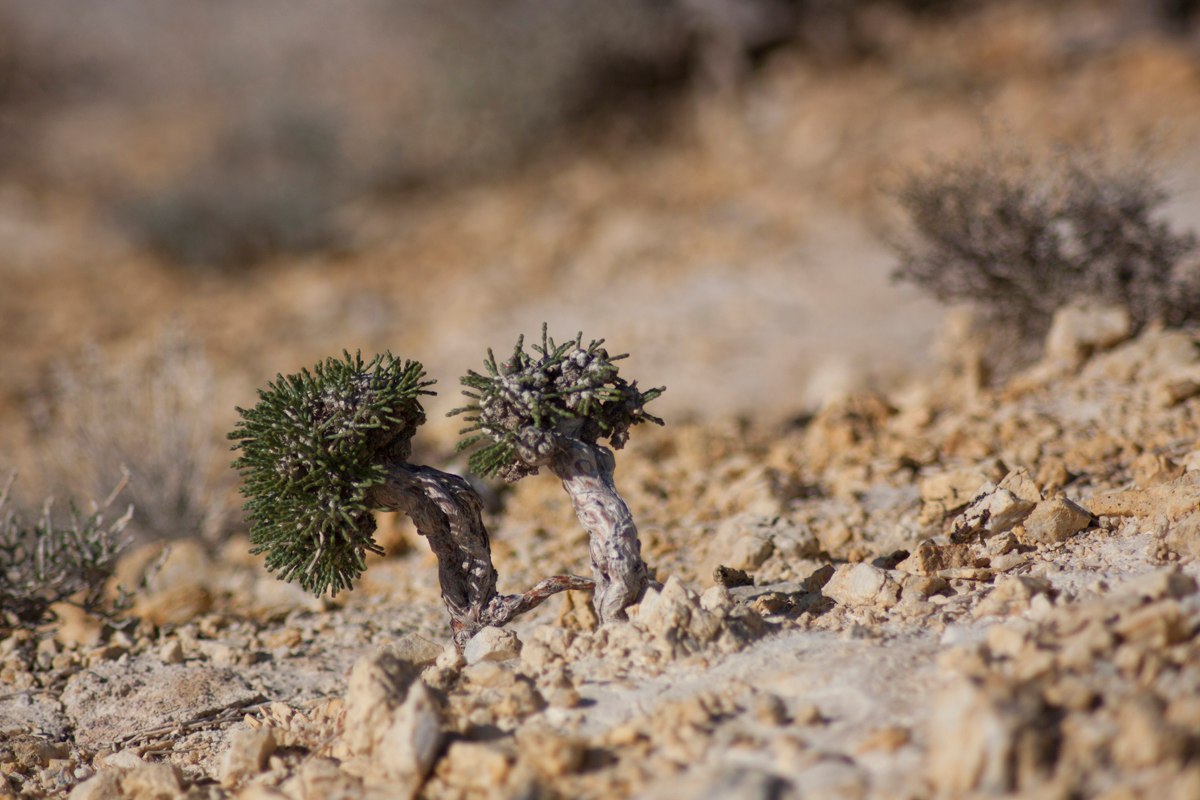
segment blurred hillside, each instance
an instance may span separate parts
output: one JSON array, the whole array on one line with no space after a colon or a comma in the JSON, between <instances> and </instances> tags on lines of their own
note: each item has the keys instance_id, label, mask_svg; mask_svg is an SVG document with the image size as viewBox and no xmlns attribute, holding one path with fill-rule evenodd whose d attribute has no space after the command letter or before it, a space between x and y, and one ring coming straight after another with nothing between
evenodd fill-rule
<instances>
[{"instance_id":1,"label":"blurred hillside","mask_svg":"<svg viewBox=\"0 0 1200 800\"><path fill-rule=\"evenodd\" d=\"M1118 152L1150 153L1165 169L1179 219L1194 222L1195 141L1200 125L1197 35L1191 3L880 0L596 0L592 2L369 0L335 4L270 0L159 4L143 0L20 2L0 2L0 440L17 462L55 425L53 370L91 345L121 358L175 325L208 354L214 427L224 428L265 380L345 349L391 350L423 361L440 384L429 431L443 443L456 426L436 413L457 404L457 376L547 320L553 333L605 336L617 351L631 351L629 374L670 389L660 402L665 415L797 414L863 384L905 385L926 376L941 310L888 278L895 261L881 241L897 224L885 192L903 171L933 154L969 149L989 135L1031 142L1084 141Z\"/></svg>"}]
</instances>

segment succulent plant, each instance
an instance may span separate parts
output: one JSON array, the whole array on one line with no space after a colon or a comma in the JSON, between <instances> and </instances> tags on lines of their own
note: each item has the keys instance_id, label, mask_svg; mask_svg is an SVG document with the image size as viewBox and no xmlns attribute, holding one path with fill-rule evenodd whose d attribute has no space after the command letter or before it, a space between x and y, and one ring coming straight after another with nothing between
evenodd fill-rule
<instances>
[{"instance_id":1,"label":"succulent plant","mask_svg":"<svg viewBox=\"0 0 1200 800\"><path fill-rule=\"evenodd\" d=\"M502 624L562 589L591 589L591 581L567 575L544 580L524 595L502 596L496 592L497 576L477 494L463 478L428 467L409 463L412 436L425 419L419 397L432 394L421 363L397 360L388 352L365 363L360 354L345 353L294 375L277 377L260 396L254 409L238 409L242 419L228 436L242 454L233 464L242 476L253 553L266 555L267 569L317 595L349 589L366 568L366 553L382 553L374 538L374 510L397 510L409 515L438 558L440 584L457 644L461 645L483 626Z\"/></svg>"},{"instance_id":2,"label":"succulent plant","mask_svg":"<svg viewBox=\"0 0 1200 800\"><path fill-rule=\"evenodd\" d=\"M51 605L61 602L72 602L90 612L105 613L105 586L126 543L123 532L132 515L131 505L121 517L110 519L107 511L125 484L123 480L106 501L85 515L71 506L69 525L61 525L55 520L50 502L44 505L39 519L31 525L25 524L9 506L11 478L0 492L0 629L9 625L34 626L54 620Z\"/></svg>"},{"instance_id":3,"label":"succulent plant","mask_svg":"<svg viewBox=\"0 0 1200 800\"><path fill-rule=\"evenodd\" d=\"M625 609L639 600L648 582L648 571L641 557L637 529L627 505L617 492L613 480L615 463L611 450L597 443L604 438L615 450L625 446L631 426L644 422L663 424L661 419L645 411L644 405L664 392L663 387L644 391L619 376L615 363L627 355L610 356L599 339L585 344L581 334L563 343L555 343L543 325L541 346L533 344L529 353L520 337L510 357L499 363L490 349L485 363L486 375L471 371L460 380L471 403L450 413L465 414L471 425L463 429L462 449L476 448L469 458L469 467L478 474L516 481L547 466L563 483L582 525L589 532L591 557L596 583L594 602L601 621L625 618Z\"/></svg>"}]
</instances>

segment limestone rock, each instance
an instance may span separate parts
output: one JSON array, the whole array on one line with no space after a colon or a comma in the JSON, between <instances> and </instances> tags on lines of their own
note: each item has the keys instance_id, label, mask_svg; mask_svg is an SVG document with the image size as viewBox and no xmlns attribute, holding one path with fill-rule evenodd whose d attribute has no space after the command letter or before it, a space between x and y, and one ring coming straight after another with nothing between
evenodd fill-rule
<instances>
[{"instance_id":1,"label":"limestone rock","mask_svg":"<svg viewBox=\"0 0 1200 800\"><path fill-rule=\"evenodd\" d=\"M991 487L973 501L954 521L952 537L955 541L966 541L977 537L986 539L1009 531L1026 519L1035 508L1037 502L1020 497L1008 489L999 487Z\"/></svg>"},{"instance_id":2,"label":"limestone rock","mask_svg":"<svg viewBox=\"0 0 1200 800\"><path fill-rule=\"evenodd\" d=\"M1168 519L1176 519L1200 507L1200 471L1188 472L1174 480L1145 489L1110 493L1097 496L1088 501L1093 513L1099 516L1152 516L1160 513Z\"/></svg>"},{"instance_id":3,"label":"limestone rock","mask_svg":"<svg viewBox=\"0 0 1200 800\"><path fill-rule=\"evenodd\" d=\"M69 800L120 800L124 797L121 787L121 781L122 773L114 768L101 771L87 780L75 786L69 796Z\"/></svg>"},{"instance_id":4,"label":"limestone rock","mask_svg":"<svg viewBox=\"0 0 1200 800\"><path fill-rule=\"evenodd\" d=\"M515 633L510 630L488 626L482 629L469 640L463 650L464 659L468 665L476 664L483 661L506 661L520 656L522 643Z\"/></svg>"},{"instance_id":5,"label":"limestone rock","mask_svg":"<svg viewBox=\"0 0 1200 800\"><path fill-rule=\"evenodd\" d=\"M723 521L718 527L710 547L710 560L714 562L705 571L708 575L719 566L724 565L736 569L753 571L769 558L773 551L770 530L774 518L764 515L743 513Z\"/></svg>"},{"instance_id":6,"label":"limestone rock","mask_svg":"<svg viewBox=\"0 0 1200 800\"><path fill-rule=\"evenodd\" d=\"M699 595L676 576L671 576L660 591L648 590L640 605L636 620L638 627L652 634L673 654L693 652L717 637L721 630L720 617L702 608Z\"/></svg>"},{"instance_id":7,"label":"limestone rock","mask_svg":"<svg viewBox=\"0 0 1200 800\"><path fill-rule=\"evenodd\" d=\"M532 765L535 771L547 778L560 778L578 771L583 766L586 753L586 742L545 726L531 723L524 726L518 730L516 737L519 759Z\"/></svg>"},{"instance_id":8,"label":"limestone rock","mask_svg":"<svg viewBox=\"0 0 1200 800\"><path fill-rule=\"evenodd\" d=\"M961 680L943 691L936 699L929 727L928 777L939 797L963 797L975 792L998 794L1015 792L1032 785L1047 774L1052 765L1055 732L1052 720L1036 691L1025 689L978 687Z\"/></svg>"},{"instance_id":9,"label":"limestone rock","mask_svg":"<svg viewBox=\"0 0 1200 800\"><path fill-rule=\"evenodd\" d=\"M1133 330L1132 320L1128 311L1122 306L1085 304L1062 307L1055 312L1044 345L1044 360L1070 367L1079 367L1097 351L1110 348L1129 338Z\"/></svg>"},{"instance_id":10,"label":"limestone rock","mask_svg":"<svg viewBox=\"0 0 1200 800\"><path fill-rule=\"evenodd\" d=\"M397 796L413 796L432 767L441 739L441 715L439 706L427 687L418 679L416 667L386 651L362 657L351 672L345 703L346 711L343 740L352 754L358 757L351 771L368 779L394 782Z\"/></svg>"},{"instance_id":11,"label":"limestone rock","mask_svg":"<svg viewBox=\"0 0 1200 800\"><path fill-rule=\"evenodd\" d=\"M276 747L275 736L270 728L238 729L230 735L227 747L221 761L220 778L222 785L231 786L259 773Z\"/></svg>"},{"instance_id":12,"label":"limestone rock","mask_svg":"<svg viewBox=\"0 0 1200 800\"><path fill-rule=\"evenodd\" d=\"M888 609L899 601L900 585L886 571L867 563L840 566L822 590L823 595L845 606L878 606Z\"/></svg>"},{"instance_id":13,"label":"limestone rock","mask_svg":"<svg viewBox=\"0 0 1200 800\"><path fill-rule=\"evenodd\" d=\"M356 800L365 796L361 782L339 766L335 760L323 757L306 759L296 773L281 785L282 793L291 800L324 800L328 798L339 798L339 800ZM403 798L412 796L406 785L397 783L389 797Z\"/></svg>"},{"instance_id":14,"label":"limestone rock","mask_svg":"<svg viewBox=\"0 0 1200 800\"><path fill-rule=\"evenodd\" d=\"M183 785L179 769L172 764L164 763L148 763L127 772L121 779L122 795L130 800L174 800L182 795Z\"/></svg>"},{"instance_id":15,"label":"limestone rock","mask_svg":"<svg viewBox=\"0 0 1200 800\"><path fill-rule=\"evenodd\" d=\"M1176 566L1163 569L1156 570L1131 579L1121 584L1120 589L1123 593L1150 600L1179 599L1195 594L1200 588L1193 577L1184 573Z\"/></svg>"},{"instance_id":16,"label":"limestone rock","mask_svg":"<svg viewBox=\"0 0 1200 800\"><path fill-rule=\"evenodd\" d=\"M968 505L986 485L993 484L1006 473L999 461L990 461L977 466L948 471L928 476L922 479L919 486L922 508L919 520L923 525L938 522Z\"/></svg>"},{"instance_id":17,"label":"limestone rock","mask_svg":"<svg viewBox=\"0 0 1200 800\"><path fill-rule=\"evenodd\" d=\"M1029 608L1034 597L1051 595L1052 587L1047 579L1030 575L1003 575L996 578L995 587L975 609L975 615L979 617L994 615L1004 616L1020 613Z\"/></svg>"},{"instance_id":18,"label":"limestone rock","mask_svg":"<svg viewBox=\"0 0 1200 800\"><path fill-rule=\"evenodd\" d=\"M1091 513L1062 495L1057 495L1038 504L1023 522L1023 533L1019 534L1024 543L1047 545L1064 541L1092 525L1094 519Z\"/></svg>"},{"instance_id":19,"label":"limestone rock","mask_svg":"<svg viewBox=\"0 0 1200 800\"><path fill-rule=\"evenodd\" d=\"M402 660L421 668L434 664L443 651L443 645L434 642L418 634L410 633L402 636L390 646L392 653Z\"/></svg>"},{"instance_id":20,"label":"limestone rock","mask_svg":"<svg viewBox=\"0 0 1200 800\"><path fill-rule=\"evenodd\" d=\"M898 571L921 576L933 576L950 569L974 568L980 565L980 561L970 546L964 543L952 543L944 545L937 545L927 540L920 543L908 557L895 566Z\"/></svg>"}]
</instances>

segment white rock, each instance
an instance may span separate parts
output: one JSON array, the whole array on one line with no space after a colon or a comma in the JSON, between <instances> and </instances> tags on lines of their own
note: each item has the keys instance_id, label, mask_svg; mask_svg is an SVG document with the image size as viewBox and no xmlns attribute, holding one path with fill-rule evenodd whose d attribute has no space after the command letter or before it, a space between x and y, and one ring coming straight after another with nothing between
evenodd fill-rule
<instances>
[{"instance_id":1,"label":"white rock","mask_svg":"<svg viewBox=\"0 0 1200 800\"><path fill-rule=\"evenodd\" d=\"M104 757L100 764L103 768L110 769L128 770L137 768L148 763L143 759L133 750L121 750Z\"/></svg>"},{"instance_id":2,"label":"white rock","mask_svg":"<svg viewBox=\"0 0 1200 800\"><path fill-rule=\"evenodd\" d=\"M1062 307L1055 312L1044 346L1044 361L1079 366L1096 351L1110 348L1129 338L1133 331L1132 320L1128 311L1122 306L1090 305L1085 304Z\"/></svg>"},{"instance_id":3,"label":"white rock","mask_svg":"<svg viewBox=\"0 0 1200 800\"><path fill-rule=\"evenodd\" d=\"M355 758L346 764L346 769L370 782L386 782L393 797L408 798L415 794L432 766L441 742L442 720L440 709L429 689L417 677L416 667L386 651L361 658L352 671L347 692L343 742Z\"/></svg>"},{"instance_id":4,"label":"white rock","mask_svg":"<svg viewBox=\"0 0 1200 800\"><path fill-rule=\"evenodd\" d=\"M711 613L723 614L732 608L733 602L728 588L722 585L715 585L705 590L700 597L701 608Z\"/></svg>"},{"instance_id":5,"label":"white rock","mask_svg":"<svg viewBox=\"0 0 1200 800\"><path fill-rule=\"evenodd\" d=\"M110 769L103 770L91 778L75 786L69 795L69 800L121 800L124 796L121 790L121 771Z\"/></svg>"},{"instance_id":6,"label":"white rock","mask_svg":"<svg viewBox=\"0 0 1200 800\"><path fill-rule=\"evenodd\" d=\"M981 535L986 538L1009 531L1024 520L1035 509L1035 503L1022 498L1005 488L993 487L970 504L967 508L954 522L955 535Z\"/></svg>"},{"instance_id":7,"label":"white rock","mask_svg":"<svg viewBox=\"0 0 1200 800\"><path fill-rule=\"evenodd\" d=\"M718 635L721 627L721 618L702 607L699 595L676 576L671 576L660 592L651 597L648 591L637 618L637 625L654 636L674 653L678 651L687 652L695 651Z\"/></svg>"},{"instance_id":8,"label":"white rock","mask_svg":"<svg viewBox=\"0 0 1200 800\"><path fill-rule=\"evenodd\" d=\"M395 655L403 660L422 668L435 663L443 651L443 646L415 633L410 633L401 637L389 647Z\"/></svg>"},{"instance_id":9,"label":"white rock","mask_svg":"<svg viewBox=\"0 0 1200 800\"><path fill-rule=\"evenodd\" d=\"M183 788L181 774L178 768L172 764L160 762L161 763L147 763L126 773L121 780L122 795L130 800L161 800L165 798L174 798L182 796Z\"/></svg>"},{"instance_id":10,"label":"white rock","mask_svg":"<svg viewBox=\"0 0 1200 800\"><path fill-rule=\"evenodd\" d=\"M521 650L521 642L515 633L509 630L489 626L482 629L469 640L463 650L463 655L468 666L483 661L504 661L518 657Z\"/></svg>"},{"instance_id":11,"label":"white rock","mask_svg":"<svg viewBox=\"0 0 1200 800\"><path fill-rule=\"evenodd\" d=\"M251 729L245 728L234 731L229 737L228 746L222 758L220 770L220 779L223 786L231 786L262 771L267 760L277 747L273 732L268 728Z\"/></svg>"},{"instance_id":12,"label":"white rock","mask_svg":"<svg viewBox=\"0 0 1200 800\"><path fill-rule=\"evenodd\" d=\"M437 705L428 688L418 680L410 687L405 701L396 712L374 750L373 761L381 767L381 775L384 779L412 783L414 792L433 766L441 743L441 716Z\"/></svg>"},{"instance_id":13,"label":"white rock","mask_svg":"<svg viewBox=\"0 0 1200 800\"><path fill-rule=\"evenodd\" d=\"M865 562L839 567L822 590L822 594L840 604L848 606L877 605L888 607L895 605L899 598L900 586L886 571Z\"/></svg>"},{"instance_id":14,"label":"white rock","mask_svg":"<svg viewBox=\"0 0 1200 800\"><path fill-rule=\"evenodd\" d=\"M343 739L352 752L368 754L373 751L376 743L390 726L396 710L404 700L410 686L417 678L416 668L387 651L361 657L351 672L345 702L346 713Z\"/></svg>"},{"instance_id":15,"label":"white rock","mask_svg":"<svg viewBox=\"0 0 1200 800\"><path fill-rule=\"evenodd\" d=\"M989 795L1006 794L1028 787L1044 776L1046 766L1041 758L1053 742L1054 726L1047 724L1040 698L1034 691L1012 694L1008 689L999 695L961 680L949 686L936 698L929 728L928 777L938 797L963 797L978 792Z\"/></svg>"}]
</instances>

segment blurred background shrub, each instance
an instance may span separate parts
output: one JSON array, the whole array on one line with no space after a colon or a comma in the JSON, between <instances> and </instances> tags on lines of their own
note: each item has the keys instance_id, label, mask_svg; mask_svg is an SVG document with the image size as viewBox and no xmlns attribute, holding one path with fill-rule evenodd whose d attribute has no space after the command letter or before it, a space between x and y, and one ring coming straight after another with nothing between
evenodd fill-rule
<instances>
[{"instance_id":1,"label":"blurred background shrub","mask_svg":"<svg viewBox=\"0 0 1200 800\"><path fill-rule=\"evenodd\" d=\"M212 541L225 532L229 478L226 472L226 452L213 432L217 412L212 403L213 374L206 355L178 329L167 329L132 350L119 352L91 348L76 359L64 360L56 368L40 402L34 404L35 441L42 460L27 471L40 482L41 494L67 498L105 497L119 481L128 478L123 498L135 507L127 532L137 543L200 536Z\"/></svg>"},{"instance_id":2,"label":"blurred background shrub","mask_svg":"<svg viewBox=\"0 0 1200 800\"><path fill-rule=\"evenodd\" d=\"M1044 339L1056 310L1067 305L1090 302L1125 307L1137 329L1155 320L1174 327L1200 319L1200 275L1197 271L1195 234L1172 228L1161 215L1168 194L1148 163L1116 160L1101 147L1036 153L1018 146L993 144L970 154L933 164L908 176L896 194L911 224L910 236L895 240L900 263L895 274L945 302L970 304L993 330L992 336L1017 360L1029 360Z\"/></svg>"}]
</instances>

